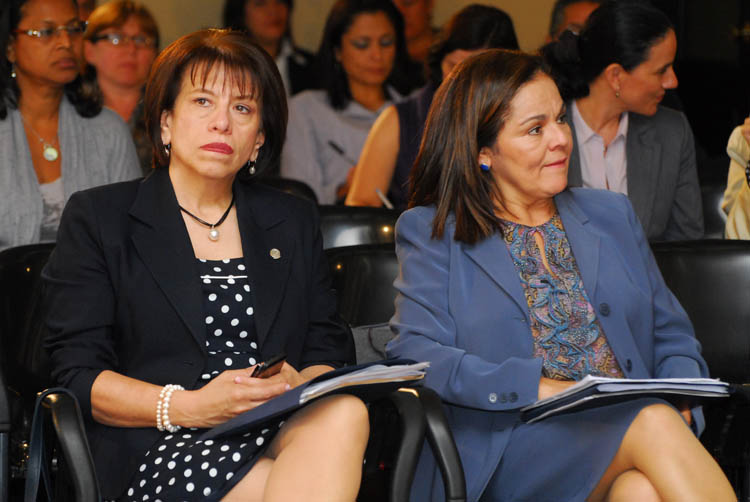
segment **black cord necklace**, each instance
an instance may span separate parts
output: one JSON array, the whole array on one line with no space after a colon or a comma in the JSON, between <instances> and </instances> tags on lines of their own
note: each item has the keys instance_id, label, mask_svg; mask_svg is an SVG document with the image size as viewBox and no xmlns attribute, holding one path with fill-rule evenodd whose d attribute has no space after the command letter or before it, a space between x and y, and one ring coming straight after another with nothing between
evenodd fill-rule
<instances>
[{"instance_id":1,"label":"black cord necklace","mask_svg":"<svg viewBox=\"0 0 750 502\"><path fill-rule=\"evenodd\" d=\"M220 237L220 232L216 227L220 226L225 220L234 204L235 199L234 192L233 192L231 201L229 206L222 216L216 223L212 224L204 220L193 214L179 204L178 205L181 211L185 213L201 224L210 228L208 235L208 238L212 241L218 241Z\"/></svg>"}]
</instances>

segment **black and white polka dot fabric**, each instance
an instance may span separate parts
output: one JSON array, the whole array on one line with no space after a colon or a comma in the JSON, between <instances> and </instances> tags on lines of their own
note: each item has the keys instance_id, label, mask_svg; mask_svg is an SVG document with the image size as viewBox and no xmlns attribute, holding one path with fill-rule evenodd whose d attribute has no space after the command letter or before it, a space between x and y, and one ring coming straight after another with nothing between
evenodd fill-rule
<instances>
[{"instance_id":1,"label":"black and white polka dot fabric","mask_svg":"<svg viewBox=\"0 0 750 502\"><path fill-rule=\"evenodd\" d=\"M172 434L166 433L146 454L123 500L132 501L165 501L220 500L246 475L284 422L280 422L239 436L205 441L198 440L203 431L195 429L184 429ZM259 361L253 306L253 295L242 258L217 261L199 260L200 278L204 295L207 360L198 387L202 386L224 370L246 368Z\"/></svg>"}]
</instances>

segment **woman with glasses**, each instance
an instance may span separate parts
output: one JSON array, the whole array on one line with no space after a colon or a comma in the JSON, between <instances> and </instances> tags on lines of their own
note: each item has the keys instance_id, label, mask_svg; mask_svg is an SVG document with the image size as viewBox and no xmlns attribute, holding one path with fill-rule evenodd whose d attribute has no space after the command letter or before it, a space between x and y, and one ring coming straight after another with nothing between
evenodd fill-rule
<instances>
[{"instance_id":1,"label":"woman with glasses","mask_svg":"<svg viewBox=\"0 0 750 502\"><path fill-rule=\"evenodd\" d=\"M152 157L151 147L146 133L143 109L143 91L152 64L157 54L159 35L157 24L150 12L141 4L128 0L117 0L98 6L89 18L87 29L84 35L84 56L88 65L85 76L100 95L104 105L118 113L123 120L128 124L135 143L141 167L145 175L151 171Z\"/></svg>"},{"instance_id":2,"label":"woman with glasses","mask_svg":"<svg viewBox=\"0 0 750 502\"><path fill-rule=\"evenodd\" d=\"M139 175L136 153L126 126L113 112L102 109L96 100L84 92L79 74L82 58L84 24L79 19L75 0L7 0L0 6L0 222L0 249L43 241L54 241L63 205L73 192L98 185L135 178Z\"/></svg>"}]
</instances>

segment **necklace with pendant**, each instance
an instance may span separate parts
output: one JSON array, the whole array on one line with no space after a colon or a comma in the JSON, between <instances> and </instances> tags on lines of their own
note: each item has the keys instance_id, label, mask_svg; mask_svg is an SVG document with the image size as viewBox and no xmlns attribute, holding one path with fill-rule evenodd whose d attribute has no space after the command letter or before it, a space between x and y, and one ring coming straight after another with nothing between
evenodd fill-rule
<instances>
[{"instance_id":1,"label":"necklace with pendant","mask_svg":"<svg viewBox=\"0 0 750 502\"><path fill-rule=\"evenodd\" d=\"M217 227L221 225L225 220L234 204L235 198L233 192L231 201L229 206L222 216L216 223L212 224L204 220L193 214L179 204L178 205L181 211L182 211L195 220L201 224L205 226L209 227L208 238L212 241L218 241L220 237L220 233Z\"/></svg>"},{"instance_id":2,"label":"necklace with pendant","mask_svg":"<svg viewBox=\"0 0 750 502\"><path fill-rule=\"evenodd\" d=\"M53 162L57 160L59 156L59 152L57 148L51 143L46 141L21 114L21 117L24 122L29 128L37 137L39 141L42 145L42 150L43 158L49 162Z\"/></svg>"}]
</instances>

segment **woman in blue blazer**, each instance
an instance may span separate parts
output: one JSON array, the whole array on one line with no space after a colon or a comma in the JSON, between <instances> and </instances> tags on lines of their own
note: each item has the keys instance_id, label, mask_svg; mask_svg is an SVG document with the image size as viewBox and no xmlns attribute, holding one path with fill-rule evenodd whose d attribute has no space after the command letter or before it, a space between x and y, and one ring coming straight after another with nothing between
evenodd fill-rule
<instances>
[{"instance_id":1,"label":"woman in blue blazer","mask_svg":"<svg viewBox=\"0 0 750 502\"><path fill-rule=\"evenodd\" d=\"M48 338L53 377L76 394L81 406L103 497L120 500L355 500L370 423L364 404L352 396L319 401L292 415L230 437L202 442L200 430L218 425L314 377L353 360L353 344L349 330L338 316L323 253L317 214L308 202L256 185L255 177L278 162L286 125L286 99L276 65L264 51L239 32L205 30L179 38L157 58L146 91L146 118L157 166L148 178L75 193L64 211L56 247L44 272L49 292ZM285 352L286 362L277 374L260 379L252 374L258 363Z\"/></svg>"},{"instance_id":2,"label":"woman in blue blazer","mask_svg":"<svg viewBox=\"0 0 750 502\"><path fill-rule=\"evenodd\" d=\"M464 62L440 87L433 102L412 181L411 209L402 215L396 228L396 247L401 267L395 313L391 326L397 336L388 346L388 355L431 361L426 383L442 396L465 469L469 500L521 500L525 501L614 500L734 500L731 488L723 473L693 434L704 426L700 409L678 410L657 399L642 399L549 418L533 424L521 424L518 409L563 390L587 374L627 378L707 376L707 369L687 316L663 282L639 222L625 196L601 190L566 188L571 139L560 94L537 57L494 49ZM418 467L413 500L442 500L440 476L427 452Z\"/></svg>"}]
</instances>

